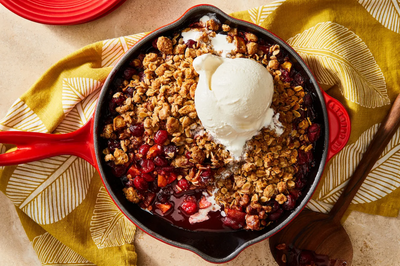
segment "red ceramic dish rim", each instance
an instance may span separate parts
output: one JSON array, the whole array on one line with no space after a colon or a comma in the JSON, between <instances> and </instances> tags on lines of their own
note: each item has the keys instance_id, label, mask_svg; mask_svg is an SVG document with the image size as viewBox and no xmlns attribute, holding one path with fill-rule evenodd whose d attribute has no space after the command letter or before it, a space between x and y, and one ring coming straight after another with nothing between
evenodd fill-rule
<instances>
[{"instance_id":1,"label":"red ceramic dish rim","mask_svg":"<svg viewBox=\"0 0 400 266\"><path fill-rule=\"evenodd\" d=\"M48 3L44 6L40 4L38 0L31 1L17 0L0 0L0 3L12 12L26 19L39 23L51 25L74 25L88 22L101 17L111 12L125 2L127 0L109 0L105 1L99 0L92 1L88 0L80 0L80 6L70 7L65 5L60 7L55 6L50 8ZM68 3L68 0L66 0L62 3Z\"/></svg>"}]
</instances>

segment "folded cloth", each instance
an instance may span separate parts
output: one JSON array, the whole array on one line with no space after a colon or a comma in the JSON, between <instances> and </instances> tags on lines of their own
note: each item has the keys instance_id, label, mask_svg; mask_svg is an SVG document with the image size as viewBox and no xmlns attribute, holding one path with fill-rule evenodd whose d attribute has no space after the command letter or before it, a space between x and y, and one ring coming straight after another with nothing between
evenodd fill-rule
<instances>
[{"instance_id":1,"label":"folded cloth","mask_svg":"<svg viewBox=\"0 0 400 266\"><path fill-rule=\"evenodd\" d=\"M234 17L253 22L277 34L295 49L311 68L322 88L344 105L350 114L352 126L352 133L347 146L328 163L321 182L308 207L316 211L328 212L339 196L386 113L400 90L397 69L400 64L398 44L400 29L399 5L389 0L279 0L267 5L232 14ZM42 264L83 265L136 265L137 259L133 242L136 227L120 213L107 194L95 169L82 159L72 156L59 156L35 162L0 168L0 188L14 203L26 232ZM52 67L23 95L16 101L0 124L0 130L19 130L49 133L68 133L80 128L90 117L93 112L99 92L108 74L117 60L145 34L137 34L91 44L66 57ZM400 133L397 132L372 170L353 201L350 209L379 215L396 216L400 207L400 175L396 168L400 166ZM0 152L5 153L11 146L0 144Z\"/></svg>"}]
</instances>

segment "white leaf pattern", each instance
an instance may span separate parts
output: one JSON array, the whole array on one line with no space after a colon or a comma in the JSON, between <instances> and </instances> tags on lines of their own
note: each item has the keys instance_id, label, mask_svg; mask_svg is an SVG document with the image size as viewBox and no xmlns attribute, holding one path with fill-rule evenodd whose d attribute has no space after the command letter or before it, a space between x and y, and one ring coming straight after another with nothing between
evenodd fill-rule
<instances>
[{"instance_id":1,"label":"white leaf pattern","mask_svg":"<svg viewBox=\"0 0 400 266\"><path fill-rule=\"evenodd\" d=\"M253 23L261 26L261 25L268 16L284 2L287 0L278 0L276 1L275 1L263 6L250 9L248 12Z\"/></svg>"},{"instance_id":2,"label":"white leaf pattern","mask_svg":"<svg viewBox=\"0 0 400 266\"><path fill-rule=\"evenodd\" d=\"M93 79L87 78L63 78L62 102L63 110L66 116L75 106L75 105L83 100L89 95L95 91L102 87L103 83L99 81Z\"/></svg>"},{"instance_id":3,"label":"white leaf pattern","mask_svg":"<svg viewBox=\"0 0 400 266\"><path fill-rule=\"evenodd\" d=\"M110 67L115 65L121 57L124 54L135 44L148 33L142 33L140 34L132 35L103 41L102 54L102 60L101 67Z\"/></svg>"},{"instance_id":4,"label":"white leaf pattern","mask_svg":"<svg viewBox=\"0 0 400 266\"><path fill-rule=\"evenodd\" d=\"M375 164L353 200L351 204L360 204L369 203L380 199L391 193L400 186L400 128L392 138L378 160ZM379 128L379 124L376 124L364 132L356 142L345 147L333 160L327 172L326 178L318 197L318 200L332 204L336 202L361 159L367 148L370 142Z\"/></svg>"},{"instance_id":5,"label":"white leaf pattern","mask_svg":"<svg viewBox=\"0 0 400 266\"><path fill-rule=\"evenodd\" d=\"M95 265L68 247L63 244L58 240L47 232L43 234L34 238L32 242L33 247L42 265L61 266L71 265L78 266Z\"/></svg>"},{"instance_id":6,"label":"white leaf pattern","mask_svg":"<svg viewBox=\"0 0 400 266\"><path fill-rule=\"evenodd\" d=\"M390 100L388 96L385 79L381 70L377 64L372 54L364 42L353 32L343 26L333 22L323 22L287 40L287 43L295 49L310 67L317 79L319 83L331 86L337 85L345 98L366 108L375 108L390 104Z\"/></svg>"},{"instance_id":7,"label":"white leaf pattern","mask_svg":"<svg viewBox=\"0 0 400 266\"><path fill-rule=\"evenodd\" d=\"M95 109L98 98L101 89L97 89L91 94L82 101L77 104L68 114L64 119L59 125L56 130L57 133L67 133L72 132L77 130L81 127L89 120L93 113Z\"/></svg>"},{"instance_id":8,"label":"white leaf pattern","mask_svg":"<svg viewBox=\"0 0 400 266\"><path fill-rule=\"evenodd\" d=\"M379 22L385 27L397 33L400 33L400 0L358 0L359 3Z\"/></svg>"},{"instance_id":9,"label":"white leaf pattern","mask_svg":"<svg viewBox=\"0 0 400 266\"><path fill-rule=\"evenodd\" d=\"M48 131L44 124L41 120L26 103L19 98L11 107L8 111L4 119L0 121L0 130L5 131L31 131L44 133L48 133Z\"/></svg>"},{"instance_id":10,"label":"white leaf pattern","mask_svg":"<svg viewBox=\"0 0 400 266\"><path fill-rule=\"evenodd\" d=\"M103 186L98 194L94 211L90 225L90 230L92 238L96 245L99 249L118 246L133 242L136 229L135 225L124 216L115 205Z\"/></svg>"},{"instance_id":11,"label":"white leaf pattern","mask_svg":"<svg viewBox=\"0 0 400 266\"><path fill-rule=\"evenodd\" d=\"M95 171L94 167L82 159L74 156L58 156L52 158L20 165L16 168L11 176L6 189L6 194L13 202L17 206L21 209L38 224L52 224L64 218L71 212L85 199L89 186L91 180Z\"/></svg>"},{"instance_id":12,"label":"white leaf pattern","mask_svg":"<svg viewBox=\"0 0 400 266\"><path fill-rule=\"evenodd\" d=\"M333 205L325 203L320 201L316 201L312 199L311 199L305 207L311 210L316 212L327 213L332 209Z\"/></svg>"}]
</instances>

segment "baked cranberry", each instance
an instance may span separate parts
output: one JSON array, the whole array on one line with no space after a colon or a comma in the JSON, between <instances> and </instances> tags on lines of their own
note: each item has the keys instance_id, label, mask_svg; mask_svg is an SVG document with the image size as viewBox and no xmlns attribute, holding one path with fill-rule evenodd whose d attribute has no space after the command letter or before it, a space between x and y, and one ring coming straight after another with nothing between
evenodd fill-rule
<instances>
[{"instance_id":1,"label":"baked cranberry","mask_svg":"<svg viewBox=\"0 0 400 266\"><path fill-rule=\"evenodd\" d=\"M116 103L115 103L111 101L109 103L109 110L112 115L116 115L117 114L116 110L115 110L117 106Z\"/></svg>"},{"instance_id":2,"label":"baked cranberry","mask_svg":"<svg viewBox=\"0 0 400 266\"><path fill-rule=\"evenodd\" d=\"M190 39L185 43L188 48L194 48L195 45L196 47L197 42L191 39Z\"/></svg>"},{"instance_id":3,"label":"baked cranberry","mask_svg":"<svg viewBox=\"0 0 400 266\"><path fill-rule=\"evenodd\" d=\"M119 177L123 176L126 172L126 166L122 165L115 165L112 169L113 175L117 177Z\"/></svg>"},{"instance_id":4,"label":"baked cranberry","mask_svg":"<svg viewBox=\"0 0 400 266\"><path fill-rule=\"evenodd\" d=\"M211 180L213 178L213 174L211 170L209 169L202 171L201 175L200 175L202 179L203 182L207 182Z\"/></svg>"},{"instance_id":5,"label":"baked cranberry","mask_svg":"<svg viewBox=\"0 0 400 266\"><path fill-rule=\"evenodd\" d=\"M141 168L142 166L141 172L144 173L149 173L153 171L155 167L154 163L153 162L153 161L145 159L144 159L140 162Z\"/></svg>"},{"instance_id":6,"label":"baked cranberry","mask_svg":"<svg viewBox=\"0 0 400 266\"><path fill-rule=\"evenodd\" d=\"M307 163L308 161L307 155L306 154L303 150L299 150L298 153L298 161L297 159L298 164L302 165Z\"/></svg>"},{"instance_id":7,"label":"baked cranberry","mask_svg":"<svg viewBox=\"0 0 400 266\"><path fill-rule=\"evenodd\" d=\"M192 156L191 152L187 151L185 152L185 156L187 159L191 159L192 157Z\"/></svg>"},{"instance_id":8,"label":"baked cranberry","mask_svg":"<svg viewBox=\"0 0 400 266\"><path fill-rule=\"evenodd\" d=\"M274 221L278 219L280 219L278 218L282 215L283 211L282 209L278 209L277 211L270 214L269 213L269 217L268 215L269 220Z\"/></svg>"},{"instance_id":9,"label":"baked cranberry","mask_svg":"<svg viewBox=\"0 0 400 266\"><path fill-rule=\"evenodd\" d=\"M130 97L133 97L133 95L135 88L133 87L129 87L125 90L125 94Z\"/></svg>"},{"instance_id":10,"label":"baked cranberry","mask_svg":"<svg viewBox=\"0 0 400 266\"><path fill-rule=\"evenodd\" d=\"M134 186L139 190L144 191L148 189L148 184L144 178L140 176L136 176L134 179Z\"/></svg>"},{"instance_id":11,"label":"baked cranberry","mask_svg":"<svg viewBox=\"0 0 400 266\"><path fill-rule=\"evenodd\" d=\"M181 206L182 211L188 215L191 215L197 212L198 208L196 200L197 199L193 196L187 196L182 203Z\"/></svg>"},{"instance_id":12,"label":"baked cranberry","mask_svg":"<svg viewBox=\"0 0 400 266\"><path fill-rule=\"evenodd\" d=\"M290 193L295 199L296 200L302 195L301 191L298 189L293 189L289 191Z\"/></svg>"},{"instance_id":13,"label":"baked cranberry","mask_svg":"<svg viewBox=\"0 0 400 266\"><path fill-rule=\"evenodd\" d=\"M161 156L156 156L153 160L154 164L158 166L167 166L169 163L167 159Z\"/></svg>"},{"instance_id":14,"label":"baked cranberry","mask_svg":"<svg viewBox=\"0 0 400 266\"><path fill-rule=\"evenodd\" d=\"M287 196L287 201L283 204L282 208L285 210L291 210L295 208L296 204L296 200L294 196L290 194L288 195Z\"/></svg>"},{"instance_id":15,"label":"baked cranberry","mask_svg":"<svg viewBox=\"0 0 400 266\"><path fill-rule=\"evenodd\" d=\"M108 147L109 151L113 154L115 150L115 149L119 149L121 148L120 143L119 141L115 140L108 140Z\"/></svg>"},{"instance_id":16,"label":"baked cranberry","mask_svg":"<svg viewBox=\"0 0 400 266\"><path fill-rule=\"evenodd\" d=\"M152 146L147 153L146 158L148 159L152 159L161 154L163 150L162 146L160 144L156 144Z\"/></svg>"},{"instance_id":17,"label":"baked cranberry","mask_svg":"<svg viewBox=\"0 0 400 266\"><path fill-rule=\"evenodd\" d=\"M118 106L124 105L123 104L125 100L126 99L124 95L121 94L119 97L113 97L111 101L117 105Z\"/></svg>"},{"instance_id":18,"label":"baked cranberry","mask_svg":"<svg viewBox=\"0 0 400 266\"><path fill-rule=\"evenodd\" d=\"M310 265L314 264L315 260L315 258L312 252L308 250L302 250L299 256L299 263L302 265Z\"/></svg>"},{"instance_id":19,"label":"baked cranberry","mask_svg":"<svg viewBox=\"0 0 400 266\"><path fill-rule=\"evenodd\" d=\"M144 158L146 157L148 150L149 152L150 146L151 145L145 144L144 144L140 146L139 151L139 155L140 153L143 157Z\"/></svg>"},{"instance_id":20,"label":"baked cranberry","mask_svg":"<svg viewBox=\"0 0 400 266\"><path fill-rule=\"evenodd\" d=\"M124 74L124 79L126 79L130 80L135 73L136 75L137 71L135 69L131 68L126 68L124 71L123 76Z\"/></svg>"},{"instance_id":21,"label":"baked cranberry","mask_svg":"<svg viewBox=\"0 0 400 266\"><path fill-rule=\"evenodd\" d=\"M172 166L166 166L157 168L159 170L157 171L162 171L166 174L167 173L174 172L175 170L176 169Z\"/></svg>"},{"instance_id":22,"label":"baked cranberry","mask_svg":"<svg viewBox=\"0 0 400 266\"><path fill-rule=\"evenodd\" d=\"M157 200L162 203L165 203L169 201L170 197L170 195L162 191L160 192L159 192L157 196Z\"/></svg>"},{"instance_id":23,"label":"baked cranberry","mask_svg":"<svg viewBox=\"0 0 400 266\"><path fill-rule=\"evenodd\" d=\"M157 46L157 44L158 38L157 38L152 41L152 45L154 49L158 49Z\"/></svg>"},{"instance_id":24,"label":"baked cranberry","mask_svg":"<svg viewBox=\"0 0 400 266\"><path fill-rule=\"evenodd\" d=\"M264 52L264 54L268 54L269 52L269 47L271 46L264 45L260 45L259 44L258 49Z\"/></svg>"},{"instance_id":25,"label":"baked cranberry","mask_svg":"<svg viewBox=\"0 0 400 266\"><path fill-rule=\"evenodd\" d=\"M143 178L144 179L148 182L151 182L155 180L155 178L152 174L146 173L142 173L141 175Z\"/></svg>"},{"instance_id":26,"label":"baked cranberry","mask_svg":"<svg viewBox=\"0 0 400 266\"><path fill-rule=\"evenodd\" d=\"M319 124L314 123L309 127L308 132L308 134L307 135L310 142L314 142L319 138L320 134L320 128Z\"/></svg>"},{"instance_id":27,"label":"baked cranberry","mask_svg":"<svg viewBox=\"0 0 400 266\"><path fill-rule=\"evenodd\" d=\"M176 155L178 151L177 147L176 146L171 144L172 145L169 145L163 146L163 152L165 157L170 158L174 158Z\"/></svg>"},{"instance_id":28,"label":"baked cranberry","mask_svg":"<svg viewBox=\"0 0 400 266\"><path fill-rule=\"evenodd\" d=\"M184 191L185 191L189 189L190 185L188 181L184 178L183 178L179 180L177 186L179 186L183 192Z\"/></svg>"},{"instance_id":29,"label":"baked cranberry","mask_svg":"<svg viewBox=\"0 0 400 266\"><path fill-rule=\"evenodd\" d=\"M312 99L311 94L306 94L303 99L303 103L305 107L311 107L312 105Z\"/></svg>"},{"instance_id":30,"label":"baked cranberry","mask_svg":"<svg viewBox=\"0 0 400 266\"><path fill-rule=\"evenodd\" d=\"M144 132L144 125L142 124L134 124L136 125L131 125L129 128L130 131L132 136L140 137L143 136Z\"/></svg>"},{"instance_id":31,"label":"baked cranberry","mask_svg":"<svg viewBox=\"0 0 400 266\"><path fill-rule=\"evenodd\" d=\"M267 204L267 206L270 206L271 207L271 211L270 212L272 213L278 210L279 208L279 203L274 200L270 200Z\"/></svg>"},{"instance_id":32,"label":"baked cranberry","mask_svg":"<svg viewBox=\"0 0 400 266\"><path fill-rule=\"evenodd\" d=\"M156 195L154 192L148 192L145 194L145 198L143 202L145 206L145 207L149 207L152 203Z\"/></svg>"},{"instance_id":33,"label":"baked cranberry","mask_svg":"<svg viewBox=\"0 0 400 266\"><path fill-rule=\"evenodd\" d=\"M224 225L236 230L241 228L242 227L241 224L234 220L228 217L224 217L223 219L222 217L222 221Z\"/></svg>"},{"instance_id":34,"label":"baked cranberry","mask_svg":"<svg viewBox=\"0 0 400 266\"><path fill-rule=\"evenodd\" d=\"M294 80L297 85L302 86L304 82L304 79L300 73L298 73L294 76Z\"/></svg>"},{"instance_id":35,"label":"baked cranberry","mask_svg":"<svg viewBox=\"0 0 400 266\"><path fill-rule=\"evenodd\" d=\"M225 208L224 210L227 216L228 217L239 223L243 225L245 223L245 219L246 213L238 210L234 209Z\"/></svg>"},{"instance_id":36,"label":"baked cranberry","mask_svg":"<svg viewBox=\"0 0 400 266\"><path fill-rule=\"evenodd\" d=\"M281 80L285 82L290 83L292 80L292 78L290 78L289 73L287 70L283 69L279 70L281 71Z\"/></svg>"},{"instance_id":37,"label":"baked cranberry","mask_svg":"<svg viewBox=\"0 0 400 266\"><path fill-rule=\"evenodd\" d=\"M306 182L305 181L307 180L301 179L297 179L295 183L295 187L299 189L301 189L305 186Z\"/></svg>"},{"instance_id":38,"label":"baked cranberry","mask_svg":"<svg viewBox=\"0 0 400 266\"><path fill-rule=\"evenodd\" d=\"M158 130L155 135L154 137L154 141L158 144L162 145L168 138L168 134L166 130Z\"/></svg>"},{"instance_id":39,"label":"baked cranberry","mask_svg":"<svg viewBox=\"0 0 400 266\"><path fill-rule=\"evenodd\" d=\"M172 183L174 181L177 179L177 175L173 172L169 172L171 173L168 173L168 184Z\"/></svg>"},{"instance_id":40,"label":"baked cranberry","mask_svg":"<svg viewBox=\"0 0 400 266\"><path fill-rule=\"evenodd\" d=\"M139 72L138 76L139 74L139 79L140 81L144 81L145 75L146 74L142 71L140 72Z\"/></svg>"},{"instance_id":41,"label":"baked cranberry","mask_svg":"<svg viewBox=\"0 0 400 266\"><path fill-rule=\"evenodd\" d=\"M130 177L134 177L141 174L140 170L134 165L133 165L129 168L128 173L130 175L132 176Z\"/></svg>"}]
</instances>

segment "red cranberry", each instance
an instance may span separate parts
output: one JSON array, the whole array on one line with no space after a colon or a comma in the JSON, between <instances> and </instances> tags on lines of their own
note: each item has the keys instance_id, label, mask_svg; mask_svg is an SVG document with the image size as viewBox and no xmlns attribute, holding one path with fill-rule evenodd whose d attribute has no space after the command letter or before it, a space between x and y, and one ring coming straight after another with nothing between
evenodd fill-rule
<instances>
[{"instance_id":1,"label":"red cranberry","mask_svg":"<svg viewBox=\"0 0 400 266\"><path fill-rule=\"evenodd\" d=\"M133 180L135 179L131 179L129 180L125 183L126 187L134 187L134 181Z\"/></svg>"},{"instance_id":2,"label":"red cranberry","mask_svg":"<svg viewBox=\"0 0 400 266\"><path fill-rule=\"evenodd\" d=\"M145 144L144 144L140 146L139 151L139 155L140 153L143 157L144 158L146 157L148 150L149 152L150 146L151 145Z\"/></svg>"},{"instance_id":3,"label":"red cranberry","mask_svg":"<svg viewBox=\"0 0 400 266\"><path fill-rule=\"evenodd\" d=\"M153 48L158 49L157 46L157 44L158 38L157 38L153 40L152 43Z\"/></svg>"},{"instance_id":4,"label":"red cranberry","mask_svg":"<svg viewBox=\"0 0 400 266\"><path fill-rule=\"evenodd\" d=\"M191 39L190 39L185 43L188 48L194 48L194 47L197 43L197 42Z\"/></svg>"},{"instance_id":5,"label":"red cranberry","mask_svg":"<svg viewBox=\"0 0 400 266\"><path fill-rule=\"evenodd\" d=\"M274 200L272 200L268 202L267 205L268 206L272 207L271 208L271 213L272 213L278 210L279 208L279 203Z\"/></svg>"},{"instance_id":6,"label":"red cranberry","mask_svg":"<svg viewBox=\"0 0 400 266\"><path fill-rule=\"evenodd\" d=\"M174 171L176 169L172 166L166 166L158 168L159 170L157 171L162 171L165 173L163 174L169 173Z\"/></svg>"},{"instance_id":7,"label":"red cranberry","mask_svg":"<svg viewBox=\"0 0 400 266\"><path fill-rule=\"evenodd\" d=\"M282 69L280 70L281 72L281 77L282 81L289 83L292 81L292 78L290 78L289 73L287 70Z\"/></svg>"},{"instance_id":8,"label":"red cranberry","mask_svg":"<svg viewBox=\"0 0 400 266\"><path fill-rule=\"evenodd\" d=\"M202 179L203 182L206 182L213 178L213 174L211 170L209 169L202 171L201 175L200 175Z\"/></svg>"},{"instance_id":9,"label":"red cranberry","mask_svg":"<svg viewBox=\"0 0 400 266\"><path fill-rule=\"evenodd\" d=\"M190 185L188 181L184 178L180 179L182 180L179 180L177 185L183 190L181 191L185 191L189 189Z\"/></svg>"},{"instance_id":10,"label":"red cranberry","mask_svg":"<svg viewBox=\"0 0 400 266\"><path fill-rule=\"evenodd\" d=\"M302 194L301 191L298 189L294 189L290 190L290 194L295 198L296 201Z\"/></svg>"},{"instance_id":11,"label":"red cranberry","mask_svg":"<svg viewBox=\"0 0 400 266\"><path fill-rule=\"evenodd\" d=\"M140 176L136 176L134 179L134 186L139 190L144 191L148 189L148 184L145 179Z\"/></svg>"},{"instance_id":12,"label":"red cranberry","mask_svg":"<svg viewBox=\"0 0 400 266\"><path fill-rule=\"evenodd\" d=\"M177 147L176 146L171 144L172 145L169 145L163 146L163 152L165 157L170 158L174 158L176 155L178 151Z\"/></svg>"},{"instance_id":13,"label":"red cranberry","mask_svg":"<svg viewBox=\"0 0 400 266\"><path fill-rule=\"evenodd\" d=\"M303 150L299 150L298 153L298 164L302 165L307 163L308 161L307 155L306 154Z\"/></svg>"},{"instance_id":14,"label":"red cranberry","mask_svg":"<svg viewBox=\"0 0 400 266\"><path fill-rule=\"evenodd\" d=\"M167 166L169 164L168 160L161 156L156 156L153 161L154 161L154 164L158 166Z\"/></svg>"},{"instance_id":15,"label":"red cranberry","mask_svg":"<svg viewBox=\"0 0 400 266\"><path fill-rule=\"evenodd\" d=\"M302 179L297 179L295 183L295 187L299 189L301 189L305 186L306 182L303 182L306 180Z\"/></svg>"},{"instance_id":16,"label":"red cranberry","mask_svg":"<svg viewBox=\"0 0 400 266\"><path fill-rule=\"evenodd\" d=\"M160 192L159 194L158 192L157 199L158 201L162 203L165 203L169 201L170 197L170 195L166 193Z\"/></svg>"},{"instance_id":17,"label":"red cranberry","mask_svg":"<svg viewBox=\"0 0 400 266\"><path fill-rule=\"evenodd\" d=\"M125 100L126 99L124 95L121 94L119 97L113 97L111 101L117 105L118 106L124 105L123 104Z\"/></svg>"},{"instance_id":18,"label":"red cranberry","mask_svg":"<svg viewBox=\"0 0 400 266\"><path fill-rule=\"evenodd\" d=\"M260 45L259 44L258 49L264 52L264 54L268 54L269 52L269 47L271 46L264 45Z\"/></svg>"},{"instance_id":19,"label":"red cranberry","mask_svg":"<svg viewBox=\"0 0 400 266\"><path fill-rule=\"evenodd\" d=\"M287 201L282 205L284 206L282 206L284 210L290 210L294 209L296 204L296 200L295 197L290 194L291 195L287 195Z\"/></svg>"},{"instance_id":20,"label":"red cranberry","mask_svg":"<svg viewBox=\"0 0 400 266\"><path fill-rule=\"evenodd\" d=\"M162 145L168 138L168 134L166 130L158 130L155 135L154 137L154 141L158 144Z\"/></svg>"},{"instance_id":21,"label":"red cranberry","mask_svg":"<svg viewBox=\"0 0 400 266\"><path fill-rule=\"evenodd\" d=\"M187 196L184 200L182 204L181 203L181 208L187 215L191 215L197 212L198 208L196 200L197 199L193 196Z\"/></svg>"},{"instance_id":22,"label":"red cranberry","mask_svg":"<svg viewBox=\"0 0 400 266\"><path fill-rule=\"evenodd\" d=\"M142 173L141 175L147 182L151 182L155 180L155 177L152 175L148 173Z\"/></svg>"},{"instance_id":23,"label":"red cranberry","mask_svg":"<svg viewBox=\"0 0 400 266\"><path fill-rule=\"evenodd\" d=\"M315 258L312 252L308 250L302 250L299 256L299 263L302 265L310 265L314 263L315 262Z\"/></svg>"},{"instance_id":24,"label":"red cranberry","mask_svg":"<svg viewBox=\"0 0 400 266\"><path fill-rule=\"evenodd\" d=\"M238 210L234 209L225 208L224 210L227 216L228 217L236 221L240 224L244 224L245 220L246 213Z\"/></svg>"},{"instance_id":25,"label":"red cranberry","mask_svg":"<svg viewBox=\"0 0 400 266\"><path fill-rule=\"evenodd\" d=\"M131 68L126 68L124 71L124 79L128 79L128 80L132 78L133 75L137 73L137 71L135 69Z\"/></svg>"},{"instance_id":26,"label":"red cranberry","mask_svg":"<svg viewBox=\"0 0 400 266\"><path fill-rule=\"evenodd\" d=\"M108 148L111 153L114 153L115 149L119 149L121 148L120 143L119 141L115 140L108 140Z\"/></svg>"},{"instance_id":27,"label":"red cranberry","mask_svg":"<svg viewBox=\"0 0 400 266\"><path fill-rule=\"evenodd\" d=\"M144 125L142 124L134 124L136 125L131 125L129 128L129 129L131 132L132 136L134 136L138 137L143 136L144 132Z\"/></svg>"},{"instance_id":28,"label":"red cranberry","mask_svg":"<svg viewBox=\"0 0 400 266\"><path fill-rule=\"evenodd\" d=\"M125 92L125 93L128 97L132 97L134 92L135 88L131 87L128 87Z\"/></svg>"},{"instance_id":29,"label":"red cranberry","mask_svg":"<svg viewBox=\"0 0 400 266\"><path fill-rule=\"evenodd\" d=\"M312 99L311 94L306 94L303 99L303 103L305 107L311 107L312 105Z\"/></svg>"},{"instance_id":30,"label":"red cranberry","mask_svg":"<svg viewBox=\"0 0 400 266\"><path fill-rule=\"evenodd\" d=\"M309 127L308 132L308 134L307 135L310 142L314 142L319 138L320 134L320 128L319 124L314 123Z\"/></svg>"},{"instance_id":31,"label":"red cranberry","mask_svg":"<svg viewBox=\"0 0 400 266\"><path fill-rule=\"evenodd\" d=\"M241 224L234 220L228 217L224 217L223 219L222 217L222 221L224 225L236 230L241 228L242 227Z\"/></svg>"},{"instance_id":32,"label":"red cranberry","mask_svg":"<svg viewBox=\"0 0 400 266\"><path fill-rule=\"evenodd\" d=\"M304 79L300 73L298 73L294 76L294 80L296 84L302 86L304 82Z\"/></svg>"},{"instance_id":33,"label":"red cranberry","mask_svg":"<svg viewBox=\"0 0 400 266\"><path fill-rule=\"evenodd\" d=\"M278 219L279 219L279 218L283 212L283 210L282 209L278 209L277 211L270 214L269 214L268 218L270 219L268 220L274 221Z\"/></svg>"},{"instance_id":34,"label":"red cranberry","mask_svg":"<svg viewBox=\"0 0 400 266\"><path fill-rule=\"evenodd\" d=\"M153 162L153 161L145 159L144 159L140 162L141 168L142 166L141 172L144 173L149 173L153 171L155 167L154 163Z\"/></svg>"},{"instance_id":35,"label":"red cranberry","mask_svg":"<svg viewBox=\"0 0 400 266\"><path fill-rule=\"evenodd\" d=\"M192 156L191 152L187 151L185 152L185 156L187 159L191 159Z\"/></svg>"}]
</instances>

